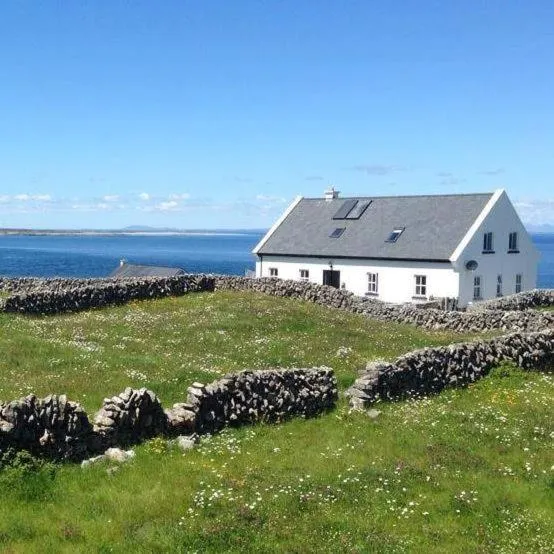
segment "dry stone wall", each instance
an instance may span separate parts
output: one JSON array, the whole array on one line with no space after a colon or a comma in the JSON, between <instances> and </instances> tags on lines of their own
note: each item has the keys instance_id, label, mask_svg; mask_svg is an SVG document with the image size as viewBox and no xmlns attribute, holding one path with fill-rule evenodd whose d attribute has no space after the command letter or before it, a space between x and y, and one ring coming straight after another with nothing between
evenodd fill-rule
<instances>
[{"instance_id":1,"label":"dry stone wall","mask_svg":"<svg viewBox=\"0 0 554 554\"><path fill-rule=\"evenodd\" d=\"M377 320L412 324L429 329L445 329L461 332L478 332L491 330L514 331L537 331L554 326L554 313L530 310L522 311L512 311L485 309L473 312L447 311L410 304L401 305L382 302L374 299L358 297L346 291L312 283L282 280L273 278L252 279L237 277L217 277L215 283L215 290L249 290L280 297L295 298L364 315ZM554 296L554 291L545 291L544 297Z\"/></svg>"},{"instance_id":2,"label":"dry stone wall","mask_svg":"<svg viewBox=\"0 0 554 554\"><path fill-rule=\"evenodd\" d=\"M475 303L468 308L469 311L490 310L500 310L505 311L520 310L524 310L542 307L549 307L554 306L554 289L534 289L532 290Z\"/></svg>"},{"instance_id":3,"label":"dry stone wall","mask_svg":"<svg viewBox=\"0 0 554 554\"><path fill-rule=\"evenodd\" d=\"M205 387L197 383L189 388L188 403L196 413L196 431L200 433L213 433L228 425L234 426L252 423L259 421L278 422L295 416L310 417L332 407L338 398L337 384L332 371L326 367L312 370L297 369L284 372L271 370L263 371L246 371L239 374L230 374Z\"/></svg>"},{"instance_id":4,"label":"dry stone wall","mask_svg":"<svg viewBox=\"0 0 554 554\"><path fill-rule=\"evenodd\" d=\"M11 312L50 314L87 309L124 303L135 300L182 295L187 293L220 290L248 290L279 297L294 298L319 304L324 306L361 314L377 320L412 324L429 329L445 329L466 333L492 330L511 331L537 331L554 326L554 312L531 310L525 308L550 305L554 296L554 290L531 291L485 303L471 311L448 311L410 304L401 305L385 303L371 298L358 297L347 291L303 281L291 281L272 278L255 279L242 277L203 275L199 274L165 278L127 279L123 280L97 279L84 280L80 279L30 279L0 280L0 289L11 292L10 296L0 299L0 310Z\"/></svg>"},{"instance_id":5,"label":"dry stone wall","mask_svg":"<svg viewBox=\"0 0 554 554\"><path fill-rule=\"evenodd\" d=\"M102 449L112 446L122 446L134 443L141 440L165 433L168 426L167 417L157 396L151 391L144 388L137 390L128 387L120 394L111 398L106 398L101 409L94 417L94 433L99 439L98 449Z\"/></svg>"},{"instance_id":6,"label":"dry stone wall","mask_svg":"<svg viewBox=\"0 0 554 554\"><path fill-rule=\"evenodd\" d=\"M8 445L28 450L35 453L39 452L46 457L57 459L79 459L85 456L89 449L89 440L91 436L92 427L85 412L78 403L68 401L65 395L50 395L41 400L32 394L19 400L0 404L0 448Z\"/></svg>"},{"instance_id":7,"label":"dry stone wall","mask_svg":"<svg viewBox=\"0 0 554 554\"><path fill-rule=\"evenodd\" d=\"M447 387L462 386L475 381L489 373L492 368L504 362L511 362L525 369L540 369L550 367L554 364L554 328L540 332L528 333L515 333L485 341L482 340L442 347L428 348L414 351L398 358L393 363L377 362L370 362L351 388L346 393L353 408L365 408L376 402L384 400L396 400L412 396L439 392Z\"/></svg>"},{"instance_id":8,"label":"dry stone wall","mask_svg":"<svg viewBox=\"0 0 554 554\"><path fill-rule=\"evenodd\" d=\"M26 280L19 284L5 285L5 291L13 287L14 293L1 301L1 309L6 312L16 312L32 314L52 314L84 310L94 308L127 303L131 301L181 295L188 293L213 290L213 278L202 275L188 275L178 277L111 280L40 280L36 281Z\"/></svg>"},{"instance_id":9,"label":"dry stone wall","mask_svg":"<svg viewBox=\"0 0 554 554\"><path fill-rule=\"evenodd\" d=\"M188 402L175 405L165 412L155 393L146 389L126 389L121 394L104 400L103 406L91 422L82 407L63 396L52 395L42 399L31 395L12 402L0 404L0 451L8 446L28 450L37 455L60 460L81 460L115 446L126 446L154 436L216 432L226 425L243 425L262 421L273 422L296 416L308 417L314 416L334 406L337 396L337 383L332 371L326 368L249 371L229 375L208 385L196 383L188 389Z\"/></svg>"}]
</instances>

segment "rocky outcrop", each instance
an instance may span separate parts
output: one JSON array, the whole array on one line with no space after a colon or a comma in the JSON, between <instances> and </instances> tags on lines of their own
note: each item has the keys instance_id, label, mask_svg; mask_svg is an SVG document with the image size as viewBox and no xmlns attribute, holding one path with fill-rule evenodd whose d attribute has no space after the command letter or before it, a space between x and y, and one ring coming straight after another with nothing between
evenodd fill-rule
<instances>
[{"instance_id":1,"label":"rocky outcrop","mask_svg":"<svg viewBox=\"0 0 554 554\"><path fill-rule=\"evenodd\" d=\"M412 396L439 392L448 387L462 386L475 381L486 375L494 367L504 362L511 362L525 369L551 367L554 362L554 328L545 331L525 334L516 333L485 341L481 340L442 347L428 348L414 351L398 358L392 363L370 362L346 394L350 399L350 405L355 408L364 408L383 400L396 400Z\"/></svg>"}]
</instances>

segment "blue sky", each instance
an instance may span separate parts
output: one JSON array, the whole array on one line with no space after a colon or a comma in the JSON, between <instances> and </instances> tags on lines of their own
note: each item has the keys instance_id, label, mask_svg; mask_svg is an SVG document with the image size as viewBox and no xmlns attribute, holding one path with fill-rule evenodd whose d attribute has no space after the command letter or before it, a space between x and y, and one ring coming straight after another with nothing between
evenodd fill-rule
<instances>
[{"instance_id":1,"label":"blue sky","mask_svg":"<svg viewBox=\"0 0 554 554\"><path fill-rule=\"evenodd\" d=\"M0 227L110 228L138 224L187 228L255 228L268 227L295 195L320 196L330 183L347 195L376 195L472 192L506 188L525 222L554 223L554 2L502 0L470 1L267 0L59 1L5 0L0 7Z\"/></svg>"}]
</instances>

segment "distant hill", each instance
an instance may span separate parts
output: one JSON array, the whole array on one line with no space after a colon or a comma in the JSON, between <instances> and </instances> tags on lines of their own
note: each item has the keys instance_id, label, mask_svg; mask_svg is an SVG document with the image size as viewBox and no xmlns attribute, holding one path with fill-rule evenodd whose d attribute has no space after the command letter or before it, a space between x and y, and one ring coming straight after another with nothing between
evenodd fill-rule
<instances>
[{"instance_id":1,"label":"distant hill","mask_svg":"<svg viewBox=\"0 0 554 554\"><path fill-rule=\"evenodd\" d=\"M125 227L120 231L127 232L179 232L180 230L176 228L160 227L156 227L141 225L134 225Z\"/></svg>"}]
</instances>

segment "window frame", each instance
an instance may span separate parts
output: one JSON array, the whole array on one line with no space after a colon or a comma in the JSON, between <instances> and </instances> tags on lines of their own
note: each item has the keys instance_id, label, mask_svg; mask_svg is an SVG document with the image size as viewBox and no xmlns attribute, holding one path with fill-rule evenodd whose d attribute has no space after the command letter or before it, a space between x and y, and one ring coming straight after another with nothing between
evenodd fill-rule
<instances>
[{"instance_id":1,"label":"window frame","mask_svg":"<svg viewBox=\"0 0 554 554\"><path fill-rule=\"evenodd\" d=\"M494 253L494 237L493 232L488 231L484 233L483 238L483 248L482 253L487 254Z\"/></svg>"},{"instance_id":2,"label":"window frame","mask_svg":"<svg viewBox=\"0 0 554 554\"><path fill-rule=\"evenodd\" d=\"M309 269L299 269L300 280L304 281L308 281L309 279ZM302 274L306 273L305 274L305 275Z\"/></svg>"},{"instance_id":3,"label":"window frame","mask_svg":"<svg viewBox=\"0 0 554 554\"><path fill-rule=\"evenodd\" d=\"M482 300L483 296L482 295L483 279L481 275L474 275L473 280L473 300L475 301ZM478 291L478 294L476 294L476 291Z\"/></svg>"},{"instance_id":4,"label":"window frame","mask_svg":"<svg viewBox=\"0 0 554 554\"><path fill-rule=\"evenodd\" d=\"M427 290L428 286L427 279L427 274L418 274L414 275L415 283L415 291L414 298L427 298Z\"/></svg>"},{"instance_id":5,"label":"window frame","mask_svg":"<svg viewBox=\"0 0 554 554\"><path fill-rule=\"evenodd\" d=\"M516 294L517 294L523 291L523 274L516 274L515 279L515 285L514 289Z\"/></svg>"},{"instance_id":6,"label":"window frame","mask_svg":"<svg viewBox=\"0 0 554 554\"><path fill-rule=\"evenodd\" d=\"M519 238L517 230L509 233L509 238L508 253L519 253L519 247L518 249L519 243Z\"/></svg>"},{"instance_id":7,"label":"window frame","mask_svg":"<svg viewBox=\"0 0 554 554\"><path fill-rule=\"evenodd\" d=\"M269 272L269 276L272 277L278 277L278 268L276 267L270 267L268 268Z\"/></svg>"},{"instance_id":8,"label":"window frame","mask_svg":"<svg viewBox=\"0 0 554 554\"><path fill-rule=\"evenodd\" d=\"M498 274L497 276L496 291L496 297L502 297L503 295L503 281L502 274Z\"/></svg>"},{"instance_id":9,"label":"window frame","mask_svg":"<svg viewBox=\"0 0 554 554\"><path fill-rule=\"evenodd\" d=\"M368 272L367 275L368 280L367 283L368 287L367 294L370 295L377 296L379 293L379 274L374 272Z\"/></svg>"}]
</instances>

